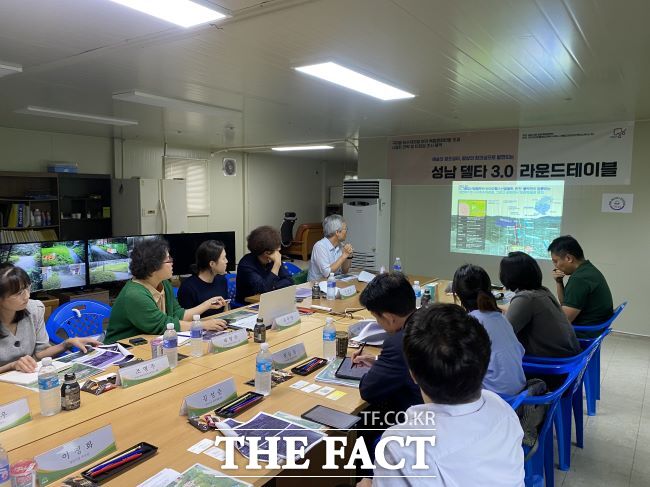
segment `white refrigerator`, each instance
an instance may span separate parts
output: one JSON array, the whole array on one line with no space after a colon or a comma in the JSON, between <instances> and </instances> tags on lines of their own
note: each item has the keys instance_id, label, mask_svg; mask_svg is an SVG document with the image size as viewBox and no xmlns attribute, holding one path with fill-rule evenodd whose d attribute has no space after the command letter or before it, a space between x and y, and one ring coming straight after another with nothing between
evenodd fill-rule
<instances>
[{"instance_id":1,"label":"white refrigerator","mask_svg":"<svg viewBox=\"0 0 650 487\"><path fill-rule=\"evenodd\" d=\"M120 236L182 233L187 231L187 224L186 180L180 179L145 179L133 178L131 179L113 179L111 189L113 236Z\"/></svg>"}]
</instances>

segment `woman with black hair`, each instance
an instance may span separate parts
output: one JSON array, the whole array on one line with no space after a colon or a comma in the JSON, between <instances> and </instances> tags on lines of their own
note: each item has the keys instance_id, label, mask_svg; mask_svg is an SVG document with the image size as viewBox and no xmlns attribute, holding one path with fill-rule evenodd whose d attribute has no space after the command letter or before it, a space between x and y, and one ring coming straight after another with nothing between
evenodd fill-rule
<instances>
[{"instance_id":1,"label":"woman with black hair","mask_svg":"<svg viewBox=\"0 0 650 487\"><path fill-rule=\"evenodd\" d=\"M560 304L552 293L546 287L542 286L542 272L535 259L523 252L512 252L503 258L500 265L500 281L508 289L516 293L511 300L506 315L527 354L548 357L564 357L576 355L582 351L573 328L563 311Z\"/></svg>"},{"instance_id":2,"label":"woman with black hair","mask_svg":"<svg viewBox=\"0 0 650 487\"><path fill-rule=\"evenodd\" d=\"M130 271L134 278L126 283L112 307L106 334L106 343L111 343L140 334L163 334L168 323L173 323L176 331L190 329L193 315L199 315L210 309L221 309L225 304L225 300L219 296L211 297L193 308L187 309L182 308L174 296L172 286L169 280L173 273L173 260L170 256L168 243L163 238L145 239L136 244L131 254ZM226 326L225 321L212 318L202 320L204 330L223 330Z\"/></svg>"},{"instance_id":3,"label":"woman with black hair","mask_svg":"<svg viewBox=\"0 0 650 487\"><path fill-rule=\"evenodd\" d=\"M469 314L478 320L486 330L490 338L491 344L491 351L488 369L483 381L483 388L487 389L499 394L512 395L519 393L526 386L526 380L522 365L522 358L524 354L524 347L519 343L511 325L503 315L490 289L491 281L486 271L477 265L466 264L457 269L454 275L452 286L455 294Z\"/></svg>"},{"instance_id":4,"label":"woman with black hair","mask_svg":"<svg viewBox=\"0 0 650 487\"><path fill-rule=\"evenodd\" d=\"M178 291L177 298L180 305L185 308L192 308L215 296L226 298L228 294L228 285L225 277L228 261L223 243L215 240L208 240L201 243L195 254L195 263L191 268L193 275L183 281ZM209 309L200 316L205 317L222 312L223 308Z\"/></svg>"},{"instance_id":5,"label":"woman with black hair","mask_svg":"<svg viewBox=\"0 0 650 487\"><path fill-rule=\"evenodd\" d=\"M36 371L37 361L45 357L54 357L71 348L76 347L85 353L87 345L99 345L102 344L93 338L69 338L62 343L57 345L50 344L44 321L44 304L40 301L30 299L31 280L24 270L9 263L0 264L0 373L13 370L29 373Z\"/></svg>"}]
</instances>

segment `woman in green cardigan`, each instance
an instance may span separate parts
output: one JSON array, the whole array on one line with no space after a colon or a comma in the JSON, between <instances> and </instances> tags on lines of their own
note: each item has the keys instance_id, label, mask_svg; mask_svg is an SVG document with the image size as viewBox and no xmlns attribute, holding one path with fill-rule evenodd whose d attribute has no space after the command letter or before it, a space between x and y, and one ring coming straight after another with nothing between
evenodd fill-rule
<instances>
[{"instance_id":1,"label":"woman in green cardigan","mask_svg":"<svg viewBox=\"0 0 650 487\"><path fill-rule=\"evenodd\" d=\"M170 256L167 242L163 238L145 239L136 244L131 254L130 272L133 276L132 280L126 283L113 305L104 343L111 343L140 334L160 335L164 333L167 323L173 323L177 331L190 329L192 316L201 314L210 309L218 309L227 304L222 297L216 296L190 309L183 309L174 296L172 286L169 280L172 276L173 260ZM211 317L202 320L203 329L213 331L226 329L226 321Z\"/></svg>"}]
</instances>

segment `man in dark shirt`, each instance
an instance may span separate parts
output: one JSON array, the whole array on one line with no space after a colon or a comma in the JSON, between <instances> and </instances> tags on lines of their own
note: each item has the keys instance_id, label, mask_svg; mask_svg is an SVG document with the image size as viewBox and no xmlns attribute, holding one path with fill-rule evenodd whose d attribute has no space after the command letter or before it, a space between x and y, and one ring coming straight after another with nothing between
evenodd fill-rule
<instances>
[{"instance_id":1,"label":"man in dark shirt","mask_svg":"<svg viewBox=\"0 0 650 487\"><path fill-rule=\"evenodd\" d=\"M281 238L277 230L269 226L262 226L253 230L247 238L247 243L250 253L246 255L238 262L236 280L236 302L244 304L247 297L294 285L293 281L288 271L282 265L280 252Z\"/></svg>"},{"instance_id":2,"label":"man in dark shirt","mask_svg":"<svg viewBox=\"0 0 650 487\"><path fill-rule=\"evenodd\" d=\"M552 241L548 248L555 268L553 272L553 276L557 284L557 295L563 310L569 321L575 325L591 325L600 324L608 320L613 315L613 302L611 292L603 275L589 260L585 260L583 251L576 239L571 236L561 236ZM563 279L566 275L570 276L565 287Z\"/></svg>"},{"instance_id":3,"label":"man in dark shirt","mask_svg":"<svg viewBox=\"0 0 650 487\"><path fill-rule=\"evenodd\" d=\"M384 413L404 411L414 404L422 404L423 400L419 389L410 376L403 351L403 337L405 329L411 323L415 309L415 294L409 281L400 273L387 273L376 276L368 285L360 295L360 303L367 308L383 329L388 333L379 356L355 353L353 357L354 362L371 367L361 381L359 390L362 399L370 403L370 409Z\"/></svg>"}]
</instances>

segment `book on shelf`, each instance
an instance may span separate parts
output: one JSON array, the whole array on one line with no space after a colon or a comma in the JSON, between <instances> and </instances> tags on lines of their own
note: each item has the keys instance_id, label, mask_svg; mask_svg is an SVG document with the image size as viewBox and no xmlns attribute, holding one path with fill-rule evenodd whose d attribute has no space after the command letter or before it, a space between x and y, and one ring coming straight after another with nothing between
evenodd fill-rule
<instances>
[{"instance_id":1,"label":"book on shelf","mask_svg":"<svg viewBox=\"0 0 650 487\"><path fill-rule=\"evenodd\" d=\"M42 229L38 230L34 229L28 229L26 230L0 230L0 244L11 243L24 243L44 241L54 241L58 240L57 234L54 229Z\"/></svg>"}]
</instances>

